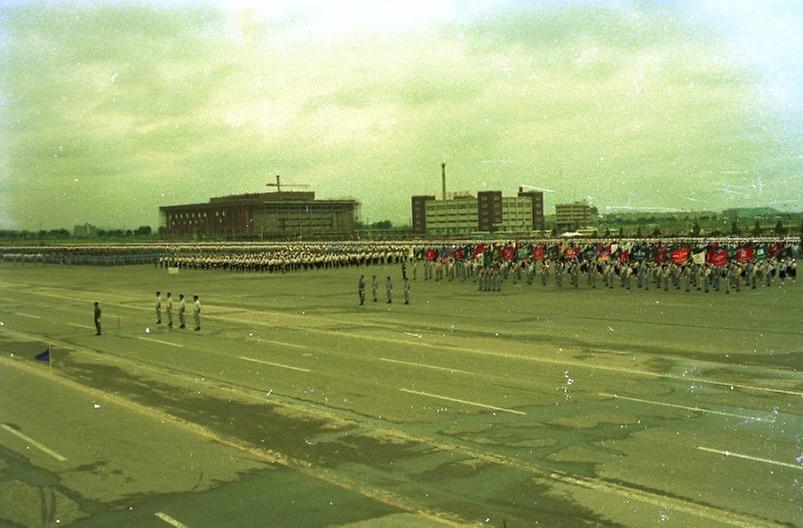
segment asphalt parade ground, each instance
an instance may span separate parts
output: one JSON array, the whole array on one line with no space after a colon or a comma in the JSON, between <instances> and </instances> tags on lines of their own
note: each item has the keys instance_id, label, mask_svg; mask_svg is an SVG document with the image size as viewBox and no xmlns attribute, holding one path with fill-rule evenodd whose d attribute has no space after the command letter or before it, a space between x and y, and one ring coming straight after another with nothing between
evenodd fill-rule
<instances>
[{"instance_id":1,"label":"asphalt parade ground","mask_svg":"<svg viewBox=\"0 0 803 528\"><path fill-rule=\"evenodd\" d=\"M0 526L149 527L404 527L657 526L744 527L803 526L803 298L800 282L732 293L590 288L505 282L501 292L480 292L473 282L412 281L410 306L402 304L400 267L394 265L271 274L181 270L177 275L151 266L110 267L0 264ZM178 329L155 324L154 291L201 295L202 330ZM368 302L359 307L356 282L362 272L368 277ZM101 303L103 336L94 336L93 301ZM393 275L394 303L386 303L384 277ZM379 302L371 302L370 275L380 279ZM33 359L50 346L51 362Z\"/></svg>"}]
</instances>

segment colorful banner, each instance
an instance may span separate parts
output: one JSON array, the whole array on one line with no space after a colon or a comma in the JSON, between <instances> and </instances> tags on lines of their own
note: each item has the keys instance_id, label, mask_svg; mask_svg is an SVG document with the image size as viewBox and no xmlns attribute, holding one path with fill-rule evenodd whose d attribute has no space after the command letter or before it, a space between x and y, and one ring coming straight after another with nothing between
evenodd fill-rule
<instances>
[{"instance_id":1,"label":"colorful banner","mask_svg":"<svg viewBox=\"0 0 803 528\"><path fill-rule=\"evenodd\" d=\"M738 262L743 263L752 261L754 252L752 247L742 247L738 248L736 252L735 259Z\"/></svg>"},{"instance_id":2,"label":"colorful banner","mask_svg":"<svg viewBox=\"0 0 803 528\"><path fill-rule=\"evenodd\" d=\"M660 264L667 260L667 256L668 248L664 245L653 247L653 261Z\"/></svg>"},{"instance_id":3,"label":"colorful banner","mask_svg":"<svg viewBox=\"0 0 803 528\"><path fill-rule=\"evenodd\" d=\"M671 256L673 264L680 265L686 264L688 260L690 255L691 249L688 247L673 250Z\"/></svg>"},{"instance_id":4,"label":"colorful banner","mask_svg":"<svg viewBox=\"0 0 803 528\"><path fill-rule=\"evenodd\" d=\"M708 252L707 261L715 266L721 267L727 265L728 261L728 253L727 249L713 249Z\"/></svg>"},{"instance_id":5,"label":"colorful banner","mask_svg":"<svg viewBox=\"0 0 803 528\"><path fill-rule=\"evenodd\" d=\"M500 258L507 261L511 261L516 255L516 249L511 246L505 246L499 250Z\"/></svg>"},{"instance_id":6,"label":"colorful banner","mask_svg":"<svg viewBox=\"0 0 803 528\"><path fill-rule=\"evenodd\" d=\"M544 247L540 245L533 247L533 259L539 261L543 261L544 259Z\"/></svg>"}]
</instances>

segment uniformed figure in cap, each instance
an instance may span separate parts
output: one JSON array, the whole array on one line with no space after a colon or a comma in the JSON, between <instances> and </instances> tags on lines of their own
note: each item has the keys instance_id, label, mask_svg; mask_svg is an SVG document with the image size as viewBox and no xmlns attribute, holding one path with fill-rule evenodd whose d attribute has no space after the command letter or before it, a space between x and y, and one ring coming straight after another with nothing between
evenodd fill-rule
<instances>
[{"instance_id":1,"label":"uniformed figure in cap","mask_svg":"<svg viewBox=\"0 0 803 528\"><path fill-rule=\"evenodd\" d=\"M372 275L372 282L371 286L372 292L372 298L373 302L377 302L378 300L377 296L378 286L378 281L376 275Z\"/></svg>"},{"instance_id":2,"label":"uniformed figure in cap","mask_svg":"<svg viewBox=\"0 0 803 528\"><path fill-rule=\"evenodd\" d=\"M98 301L94 302L94 322L96 330L96 335L101 335L101 309Z\"/></svg>"},{"instance_id":3,"label":"uniformed figure in cap","mask_svg":"<svg viewBox=\"0 0 803 528\"><path fill-rule=\"evenodd\" d=\"M387 276L386 281L387 302L388 304L392 303L392 294L393 290L392 281L390 276Z\"/></svg>"},{"instance_id":4,"label":"uniformed figure in cap","mask_svg":"<svg viewBox=\"0 0 803 528\"><path fill-rule=\"evenodd\" d=\"M201 306L198 295L194 295L193 298L194 301L193 306L193 313L195 325L194 331L200 331L201 327Z\"/></svg>"}]
</instances>

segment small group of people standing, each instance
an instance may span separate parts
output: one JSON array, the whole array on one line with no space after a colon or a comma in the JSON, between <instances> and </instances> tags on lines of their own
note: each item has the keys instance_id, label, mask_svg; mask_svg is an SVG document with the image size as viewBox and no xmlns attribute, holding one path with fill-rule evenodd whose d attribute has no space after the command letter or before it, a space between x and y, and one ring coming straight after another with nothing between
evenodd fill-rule
<instances>
[{"instance_id":1,"label":"small group of people standing","mask_svg":"<svg viewBox=\"0 0 803 528\"><path fill-rule=\"evenodd\" d=\"M201 305L198 295L193 295L193 314L195 326L194 331L200 331L201 327ZM173 310L174 306L171 292L167 292L164 302L168 322L167 327L173 329ZM184 329L186 326L186 305L183 294L179 294L178 310L179 322L179 328ZM163 300L160 291L156 291L155 305L156 319L156 325L162 324L162 308Z\"/></svg>"},{"instance_id":2,"label":"small group of people standing","mask_svg":"<svg viewBox=\"0 0 803 528\"><path fill-rule=\"evenodd\" d=\"M166 297L163 301L160 291L156 291L155 305L156 319L156 325L162 324L162 309L164 301L165 312L167 316L167 327L173 329L173 313L174 305L171 292L167 292ZM194 331L201 331L201 306L198 294L193 296L193 314L195 326ZM183 294L179 294L178 306L179 328L184 329L186 326L186 305ZM94 322L96 330L96 335L101 335L101 317L102 311L99 303L97 300L94 304Z\"/></svg>"},{"instance_id":3,"label":"small group of people standing","mask_svg":"<svg viewBox=\"0 0 803 528\"><path fill-rule=\"evenodd\" d=\"M359 305L365 305L366 289L366 279L364 274L360 276L358 283L358 289ZM404 304L410 305L409 301L410 283L404 272L403 275L403 292ZM387 275L385 284L387 299L387 304L391 304L393 297L393 285L391 277ZM377 292L379 287L379 283L376 274L372 276L371 286L372 298L373 302L378 302Z\"/></svg>"}]
</instances>

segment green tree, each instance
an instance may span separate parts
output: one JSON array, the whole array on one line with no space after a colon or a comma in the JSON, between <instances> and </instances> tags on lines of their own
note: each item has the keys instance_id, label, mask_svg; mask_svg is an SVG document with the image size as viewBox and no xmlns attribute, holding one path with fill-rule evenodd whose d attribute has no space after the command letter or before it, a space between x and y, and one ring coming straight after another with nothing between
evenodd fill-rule
<instances>
[{"instance_id":1,"label":"green tree","mask_svg":"<svg viewBox=\"0 0 803 528\"><path fill-rule=\"evenodd\" d=\"M739 235L740 233L740 231L738 227L738 223L735 219L732 223L731 230L731 234L734 235Z\"/></svg>"},{"instance_id":2,"label":"green tree","mask_svg":"<svg viewBox=\"0 0 803 528\"><path fill-rule=\"evenodd\" d=\"M636 234L636 237L641 238L643 237L642 228L641 226L638 226Z\"/></svg>"},{"instance_id":3,"label":"green tree","mask_svg":"<svg viewBox=\"0 0 803 528\"><path fill-rule=\"evenodd\" d=\"M622 227L620 227L619 232L619 237L624 237L624 228Z\"/></svg>"},{"instance_id":4,"label":"green tree","mask_svg":"<svg viewBox=\"0 0 803 528\"><path fill-rule=\"evenodd\" d=\"M762 229L760 225L758 220L756 220L755 224L752 231L752 235L755 236L760 236L762 233Z\"/></svg>"},{"instance_id":5,"label":"green tree","mask_svg":"<svg viewBox=\"0 0 803 528\"><path fill-rule=\"evenodd\" d=\"M774 230L775 234L779 235L783 235L786 234L786 230L783 224L782 220L778 220L775 226Z\"/></svg>"},{"instance_id":6,"label":"green tree","mask_svg":"<svg viewBox=\"0 0 803 528\"><path fill-rule=\"evenodd\" d=\"M695 237L699 236L701 231L701 228L699 222L695 220L691 230L691 234Z\"/></svg>"},{"instance_id":7,"label":"green tree","mask_svg":"<svg viewBox=\"0 0 803 528\"><path fill-rule=\"evenodd\" d=\"M134 234L137 235L149 235L153 232L152 231L151 227L147 225L142 225L144 226L140 226L134 230Z\"/></svg>"}]
</instances>

